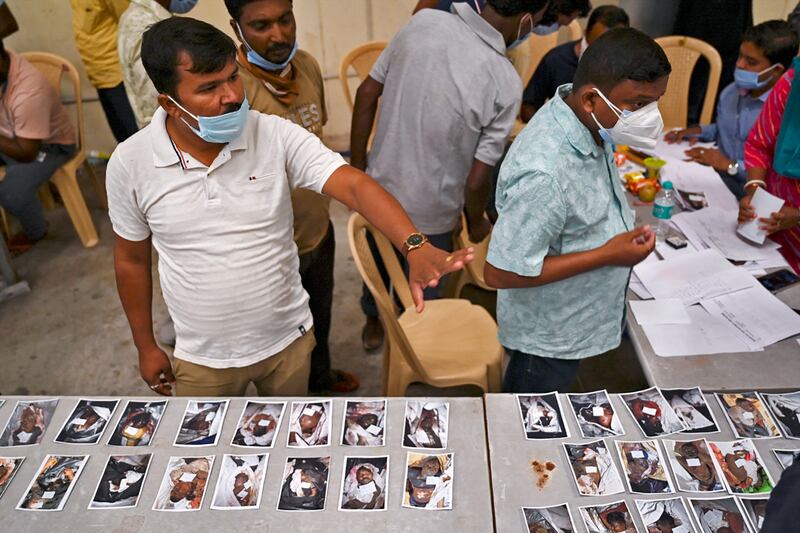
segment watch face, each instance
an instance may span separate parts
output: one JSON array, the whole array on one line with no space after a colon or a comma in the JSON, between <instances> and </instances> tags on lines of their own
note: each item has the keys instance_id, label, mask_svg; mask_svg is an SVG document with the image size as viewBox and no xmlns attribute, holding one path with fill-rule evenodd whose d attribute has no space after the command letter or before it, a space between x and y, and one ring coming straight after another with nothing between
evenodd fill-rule
<instances>
[{"instance_id":1,"label":"watch face","mask_svg":"<svg viewBox=\"0 0 800 533\"><path fill-rule=\"evenodd\" d=\"M424 241L424 237L420 234L413 234L407 238L407 243L410 247L417 246L421 245Z\"/></svg>"}]
</instances>

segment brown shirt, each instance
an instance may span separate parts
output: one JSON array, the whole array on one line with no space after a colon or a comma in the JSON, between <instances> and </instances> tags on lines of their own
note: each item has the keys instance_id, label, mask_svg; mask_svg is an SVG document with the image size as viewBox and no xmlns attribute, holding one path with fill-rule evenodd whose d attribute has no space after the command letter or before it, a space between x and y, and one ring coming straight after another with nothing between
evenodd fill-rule
<instances>
[{"instance_id":1,"label":"brown shirt","mask_svg":"<svg viewBox=\"0 0 800 533\"><path fill-rule=\"evenodd\" d=\"M288 106L281 103L262 82L242 67L240 72L251 108L262 113L276 115L300 125L321 138L323 125L327 122L327 116L324 97L324 84L320 68L316 60L307 52L299 50L292 62L300 95ZM320 245L327 233L329 225L329 198L306 189L298 189L292 192L292 204L294 215L294 238L300 255L307 254Z\"/></svg>"}]
</instances>

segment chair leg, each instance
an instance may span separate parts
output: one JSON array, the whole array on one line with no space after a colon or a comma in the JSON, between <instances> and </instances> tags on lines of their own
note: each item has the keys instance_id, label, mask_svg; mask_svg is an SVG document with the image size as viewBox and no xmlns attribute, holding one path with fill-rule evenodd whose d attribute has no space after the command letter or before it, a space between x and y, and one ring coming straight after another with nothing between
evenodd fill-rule
<instances>
[{"instance_id":1,"label":"chair leg","mask_svg":"<svg viewBox=\"0 0 800 533\"><path fill-rule=\"evenodd\" d=\"M87 248L95 246L99 241L97 233L74 173L69 173L62 168L53 175L52 181L58 189L70 218L83 245Z\"/></svg>"},{"instance_id":2,"label":"chair leg","mask_svg":"<svg viewBox=\"0 0 800 533\"><path fill-rule=\"evenodd\" d=\"M91 180L99 200L103 208L107 210L108 208L107 194L105 184L98 178L96 173L88 160L84 160L82 164L83 169L87 173Z\"/></svg>"}]
</instances>

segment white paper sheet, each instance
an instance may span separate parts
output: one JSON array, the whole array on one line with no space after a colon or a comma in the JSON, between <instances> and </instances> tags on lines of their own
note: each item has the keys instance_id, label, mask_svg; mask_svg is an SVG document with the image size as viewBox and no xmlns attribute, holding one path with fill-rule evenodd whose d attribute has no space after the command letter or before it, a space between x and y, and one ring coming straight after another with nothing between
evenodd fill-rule
<instances>
[{"instance_id":1,"label":"white paper sheet","mask_svg":"<svg viewBox=\"0 0 800 533\"><path fill-rule=\"evenodd\" d=\"M657 299L659 300L641 301L630 301L629 303L634 316L637 322L641 325L676 324L690 324L691 320L681 300L677 299Z\"/></svg>"},{"instance_id":2,"label":"white paper sheet","mask_svg":"<svg viewBox=\"0 0 800 533\"><path fill-rule=\"evenodd\" d=\"M784 200L773 195L762 188L758 187L751 201L751 206L754 210L756 214L756 219L740 225L737 230L738 234L760 245L764 242L767 236L766 232L760 228L761 223L759 218L769 218L771 214L780 211L784 204Z\"/></svg>"},{"instance_id":3,"label":"white paper sheet","mask_svg":"<svg viewBox=\"0 0 800 533\"><path fill-rule=\"evenodd\" d=\"M692 306L687 310L693 323L687 324L655 325L642 327L656 355L663 357L683 356L747 352L751 349L740 337L737 330L726 320L710 315L700 306Z\"/></svg>"}]
</instances>

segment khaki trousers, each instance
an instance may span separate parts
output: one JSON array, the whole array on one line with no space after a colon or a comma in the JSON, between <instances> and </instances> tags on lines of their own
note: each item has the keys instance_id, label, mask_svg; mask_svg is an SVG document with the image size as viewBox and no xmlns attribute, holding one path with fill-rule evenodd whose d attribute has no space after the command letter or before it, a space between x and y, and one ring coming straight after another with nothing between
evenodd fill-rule
<instances>
[{"instance_id":1,"label":"khaki trousers","mask_svg":"<svg viewBox=\"0 0 800 533\"><path fill-rule=\"evenodd\" d=\"M303 396L307 394L310 368L311 353L315 345L313 328L282 351L264 360L248 366L239 368L211 368L175 358L176 396L209 397L227 397L244 396L250 382L254 383L260 396Z\"/></svg>"}]
</instances>

